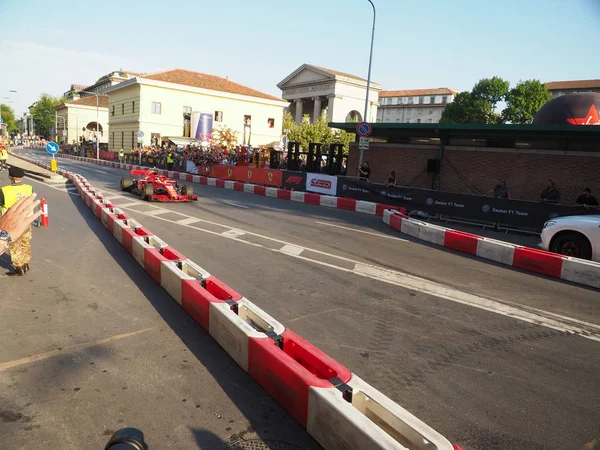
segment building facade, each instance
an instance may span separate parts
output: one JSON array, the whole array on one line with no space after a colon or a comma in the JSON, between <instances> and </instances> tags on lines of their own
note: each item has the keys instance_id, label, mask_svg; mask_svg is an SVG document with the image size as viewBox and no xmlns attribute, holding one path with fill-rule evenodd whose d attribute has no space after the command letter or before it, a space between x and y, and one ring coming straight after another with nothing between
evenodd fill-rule
<instances>
[{"instance_id":1,"label":"building facade","mask_svg":"<svg viewBox=\"0 0 600 450\"><path fill-rule=\"evenodd\" d=\"M62 104L55 107L56 117L56 129L59 142L71 144L77 142L82 138L87 141L95 141L96 133L97 128L100 143L108 143L108 138L106 132L108 125L108 97L101 94L98 98L98 106L97 108L96 96L91 96L85 97Z\"/></svg>"},{"instance_id":2,"label":"building facade","mask_svg":"<svg viewBox=\"0 0 600 450\"><path fill-rule=\"evenodd\" d=\"M451 103L458 91L447 88L437 88L434 89L385 91L379 92L379 108L377 114L377 122L386 123L439 123L443 112L447 104Z\"/></svg>"},{"instance_id":3,"label":"building facade","mask_svg":"<svg viewBox=\"0 0 600 450\"><path fill-rule=\"evenodd\" d=\"M364 120L372 121L377 117L378 95L382 88L379 84L370 82L369 106L366 118L363 118L367 87L367 80L348 74L307 64L303 64L277 85L282 91L282 97L291 103L287 110L291 113L297 123L301 122L303 116L308 115L312 123L316 121L325 110L330 122L359 122Z\"/></svg>"},{"instance_id":4,"label":"building facade","mask_svg":"<svg viewBox=\"0 0 600 450\"><path fill-rule=\"evenodd\" d=\"M238 143L256 146L268 145L280 140L283 115L283 109L289 104L281 99L233 82L226 78L179 69L165 71L136 77L105 89L108 95L109 150L125 149L130 150L138 145L138 130L143 132L142 145L159 145L163 142L185 143L196 137L195 121L200 115L210 129L229 128L238 133Z\"/></svg>"},{"instance_id":5,"label":"building facade","mask_svg":"<svg viewBox=\"0 0 600 450\"><path fill-rule=\"evenodd\" d=\"M554 98L560 97L560 96L573 93L592 92L600 93L600 79L593 80L584 80L562 81L549 82L545 85Z\"/></svg>"},{"instance_id":6,"label":"building facade","mask_svg":"<svg viewBox=\"0 0 600 450\"><path fill-rule=\"evenodd\" d=\"M112 72L97 79L95 83L89 86L76 84L72 84L70 90L62 94L69 100L76 100L93 94L91 93L100 94L104 94L105 90L113 86L141 75L135 72L121 71Z\"/></svg>"}]
</instances>

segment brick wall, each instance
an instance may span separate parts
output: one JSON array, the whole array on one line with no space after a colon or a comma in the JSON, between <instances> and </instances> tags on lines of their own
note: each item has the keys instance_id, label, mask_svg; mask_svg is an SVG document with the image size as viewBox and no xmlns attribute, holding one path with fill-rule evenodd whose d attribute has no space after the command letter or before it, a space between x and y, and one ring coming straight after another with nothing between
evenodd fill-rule
<instances>
[{"instance_id":1,"label":"brick wall","mask_svg":"<svg viewBox=\"0 0 600 450\"><path fill-rule=\"evenodd\" d=\"M538 200L541 192L547 185L548 179L552 179L561 193L561 203L573 204L584 187L590 187L596 198L600 199L600 154L580 152L576 154L564 154L560 152L538 150L534 152L514 149L497 149L448 146L445 150L445 155L440 175L440 189L444 191L471 194L483 194L494 187L500 177L504 177L510 187L513 198L527 200ZM433 175L425 171L428 159L437 157L439 151L437 147L431 146L418 147L398 144L372 144L369 150L364 152L364 160L369 162L372 170L371 181L383 183L387 181L389 171L396 170L398 185L408 185L419 188L431 188ZM355 175L358 162L358 149L356 144L351 144L348 162L348 175Z\"/></svg>"}]
</instances>

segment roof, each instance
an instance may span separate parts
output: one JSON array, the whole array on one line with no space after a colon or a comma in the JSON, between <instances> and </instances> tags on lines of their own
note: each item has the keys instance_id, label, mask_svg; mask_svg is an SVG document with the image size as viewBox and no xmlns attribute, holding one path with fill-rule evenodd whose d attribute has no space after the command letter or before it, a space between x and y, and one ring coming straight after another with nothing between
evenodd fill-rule
<instances>
[{"instance_id":1,"label":"roof","mask_svg":"<svg viewBox=\"0 0 600 450\"><path fill-rule=\"evenodd\" d=\"M432 89L427 89L405 90L386 91L382 91L378 94L380 98L391 97L412 97L416 96L439 95L452 95L457 93L459 91L448 88L434 88Z\"/></svg>"},{"instance_id":2,"label":"roof","mask_svg":"<svg viewBox=\"0 0 600 450\"><path fill-rule=\"evenodd\" d=\"M572 89L579 89L600 88L600 79L596 79L594 80L580 80L564 81L560 81L550 82L546 84L547 90Z\"/></svg>"},{"instance_id":3,"label":"roof","mask_svg":"<svg viewBox=\"0 0 600 450\"><path fill-rule=\"evenodd\" d=\"M96 95L91 95L89 96L83 97L77 100L69 101L58 106L54 109L64 108L63 107L76 105L83 106L91 106L96 107ZM98 106L102 108L108 108L108 95L98 95Z\"/></svg>"},{"instance_id":4,"label":"roof","mask_svg":"<svg viewBox=\"0 0 600 450\"><path fill-rule=\"evenodd\" d=\"M350 74L325 68L318 66L311 66L316 68L329 73L335 76L340 76L344 77L358 80L367 82L366 81L368 80Z\"/></svg>"},{"instance_id":5,"label":"roof","mask_svg":"<svg viewBox=\"0 0 600 450\"><path fill-rule=\"evenodd\" d=\"M181 69L174 69L170 70L158 72L141 76L140 78L171 83L184 85L199 88L260 98L277 101L285 101L280 98L253 89L217 76Z\"/></svg>"}]
</instances>

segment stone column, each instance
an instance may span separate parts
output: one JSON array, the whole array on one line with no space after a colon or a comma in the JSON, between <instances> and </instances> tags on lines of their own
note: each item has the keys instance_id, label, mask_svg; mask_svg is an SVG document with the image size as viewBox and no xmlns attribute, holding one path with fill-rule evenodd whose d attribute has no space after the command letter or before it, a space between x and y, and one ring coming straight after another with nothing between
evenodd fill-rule
<instances>
[{"instance_id":1,"label":"stone column","mask_svg":"<svg viewBox=\"0 0 600 450\"><path fill-rule=\"evenodd\" d=\"M303 115L303 100L301 99L296 99L295 101L296 103L295 120L297 124L301 124Z\"/></svg>"},{"instance_id":2,"label":"stone column","mask_svg":"<svg viewBox=\"0 0 600 450\"><path fill-rule=\"evenodd\" d=\"M328 119L329 121L333 121L333 114L334 100L336 97L335 93L327 96L328 102Z\"/></svg>"},{"instance_id":3,"label":"stone column","mask_svg":"<svg viewBox=\"0 0 600 450\"><path fill-rule=\"evenodd\" d=\"M321 112L321 97L313 97L312 99L314 102L313 119L313 123L318 122L316 121L320 118Z\"/></svg>"}]
</instances>

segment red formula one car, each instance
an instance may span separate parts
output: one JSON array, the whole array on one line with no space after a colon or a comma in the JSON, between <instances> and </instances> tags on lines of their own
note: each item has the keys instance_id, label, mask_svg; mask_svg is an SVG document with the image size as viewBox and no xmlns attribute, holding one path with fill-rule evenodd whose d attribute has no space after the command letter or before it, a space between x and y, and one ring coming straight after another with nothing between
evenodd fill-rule
<instances>
[{"instance_id":1,"label":"red formula one car","mask_svg":"<svg viewBox=\"0 0 600 450\"><path fill-rule=\"evenodd\" d=\"M184 185L180 187L175 181L171 180L165 176L159 175L157 169L147 169L145 170L130 170L131 177L123 177L121 180L121 190L124 191L139 194L142 200L150 201L169 202L186 202L197 201L197 197L193 192L193 187Z\"/></svg>"}]
</instances>

